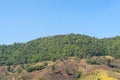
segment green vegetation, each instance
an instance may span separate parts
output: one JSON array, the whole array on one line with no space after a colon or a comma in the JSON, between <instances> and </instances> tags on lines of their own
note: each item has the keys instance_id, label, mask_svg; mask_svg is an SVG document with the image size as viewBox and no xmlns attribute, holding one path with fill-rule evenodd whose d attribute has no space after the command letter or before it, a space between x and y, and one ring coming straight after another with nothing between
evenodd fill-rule
<instances>
[{"instance_id":1,"label":"green vegetation","mask_svg":"<svg viewBox=\"0 0 120 80\"><path fill-rule=\"evenodd\" d=\"M77 77L78 80L82 75L82 72L80 72L82 71L78 72Z\"/></svg>"},{"instance_id":2,"label":"green vegetation","mask_svg":"<svg viewBox=\"0 0 120 80\"><path fill-rule=\"evenodd\" d=\"M111 66L111 62L113 62L113 59L108 59L104 57L90 57L92 58L87 58L86 61L88 64L95 64L99 65L104 64L110 66Z\"/></svg>"},{"instance_id":3,"label":"green vegetation","mask_svg":"<svg viewBox=\"0 0 120 80\"><path fill-rule=\"evenodd\" d=\"M52 65L51 68L53 72L57 69L56 68L55 65Z\"/></svg>"},{"instance_id":4,"label":"green vegetation","mask_svg":"<svg viewBox=\"0 0 120 80\"><path fill-rule=\"evenodd\" d=\"M108 58L106 57L108 56L95 56L97 57L93 56L95 57L87 58L86 61L88 64L94 64L99 65L103 64L108 66L112 68L120 69L120 59ZM109 55L109 57L110 57L110 56Z\"/></svg>"},{"instance_id":5,"label":"green vegetation","mask_svg":"<svg viewBox=\"0 0 120 80\"><path fill-rule=\"evenodd\" d=\"M88 36L84 35L76 34L68 34L66 35L59 35L55 36L47 37L40 38L32 41L30 41L26 43L16 43L12 45L0 45L0 65L14 65L21 64L34 63L42 61L47 61L52 60L52 61L68 59L66 58L70 57L77 57L81 59L84 58L89 58L93 56L102 56L109 55L114 57L120 59L120 38L119 36L111 38L98 39L98 38Z\"/></svg>"},{"instance_id":6,"label":"green vegetation","mask_svg":"<svg viewBox=\"0 0 120 80\"><path fill-rule=\"evenodd\" d=\"M43 65L38 65L36 66L31 66L26 68L27 73L28 72L31 72L44 69L46 67Z\"/></svg>"}]
</instances>

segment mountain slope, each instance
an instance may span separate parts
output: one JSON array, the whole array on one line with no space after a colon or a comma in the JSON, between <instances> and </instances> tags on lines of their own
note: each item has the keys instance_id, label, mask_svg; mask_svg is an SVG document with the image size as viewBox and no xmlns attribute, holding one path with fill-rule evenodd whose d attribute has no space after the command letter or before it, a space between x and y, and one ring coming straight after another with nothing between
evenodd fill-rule
<instances>
[{"instance_id":1,"label":"mountain slope","mask_svg":"<svg viewBox=\"0 0 120 80\"><path fill-rule=\"evenodd\" d=\"M60 35L45 37L30 41L26 43L16 43L12 45L1 45L0 48L0 65L11 65L31 63L35 63L41 61L47 61L52 60L52 61L68 59L66 58L70 57L77 57L81 59L86 58L88 58L94 56L103 56L108 55L112 56L116 58L120 58L120 38L119 36L111 38L97 39L99 38L91 37L86 35L76 34L68 34L64 35Z\"/></svg>"}]
</instances>

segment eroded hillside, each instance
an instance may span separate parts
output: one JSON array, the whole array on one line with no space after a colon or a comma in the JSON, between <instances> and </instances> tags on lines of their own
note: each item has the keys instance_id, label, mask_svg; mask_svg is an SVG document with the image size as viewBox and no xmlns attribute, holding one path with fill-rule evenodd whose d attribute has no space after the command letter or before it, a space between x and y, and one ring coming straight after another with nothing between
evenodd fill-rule
<instances>
[{"instance_id":1,"label":"eroded hillside","mask_svg":"<svg viewBox=\"0 0 120 80\"><path fill-rule=\"evenodd\" d=\"M71 57L66 60L53 62L52 61L40 62L41 63L28 64L22 65L10 66L8 70L8 67L1 67L1 70L3 70L0 75L1 75L0 80L119 80L120 78L120 73L119 69L114 68L107 65L102 64L100 65L95 64L93 65L86 63L86 59L80 59L73 57ZM45 67L40 67L43 66Z\"/></svg>"}]
</instances>

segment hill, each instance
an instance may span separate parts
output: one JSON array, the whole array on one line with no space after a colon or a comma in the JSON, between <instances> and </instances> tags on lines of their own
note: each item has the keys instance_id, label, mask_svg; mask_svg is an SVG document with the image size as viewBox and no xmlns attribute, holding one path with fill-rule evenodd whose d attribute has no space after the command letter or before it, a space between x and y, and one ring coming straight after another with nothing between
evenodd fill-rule
<instances>
[{"instance_id":1,"label":"hill","mask_svg":"<svg viewBox=\"0 0 120 80\"><path fill-rule=\"evenodd\" d=\"M76 57L81 59L88 58L95 56L107 56L105 55L113 56L115 58L120 59L120 37L118 36L110 38L106 38L100 39L94 37L86 36L88 35L74 34L67 34L65 35L61 35L51 36L35 39L37 40L33 40L26 43L16 43L12 45L0 45L0 65L14 65L21 64L34 63L43 61L47 61L52 60L52 61L63 60L67 59L69 57Z\"/></svg>"}]
</instances>

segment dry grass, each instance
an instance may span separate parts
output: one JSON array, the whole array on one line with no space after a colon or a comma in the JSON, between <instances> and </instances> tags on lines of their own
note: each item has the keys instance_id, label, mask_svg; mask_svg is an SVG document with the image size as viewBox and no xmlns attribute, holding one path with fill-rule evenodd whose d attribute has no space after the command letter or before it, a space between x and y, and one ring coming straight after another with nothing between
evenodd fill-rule
<instances>
[{"instance_id":1,"label":"dry grass","mask_svg":"<svg viewBox=\"0 0 120 80\"><path fill-rule=\"evenodd\" d=\"M111 72L111 74L115 74L111 76L110 77L108 71L100 69L101 70L96 70L82 76L80 80L118 80L114 75L117 75L113 72ZM120 74L119 73L119 75L120 75Z\"/></svg>"}]
</instances>

